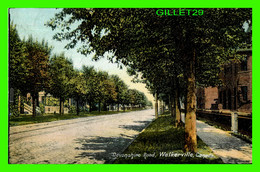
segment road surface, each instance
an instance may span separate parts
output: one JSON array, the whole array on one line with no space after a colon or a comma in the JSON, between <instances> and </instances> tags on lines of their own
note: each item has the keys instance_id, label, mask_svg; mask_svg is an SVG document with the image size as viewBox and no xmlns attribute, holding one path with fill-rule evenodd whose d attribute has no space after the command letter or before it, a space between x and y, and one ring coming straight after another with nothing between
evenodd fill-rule
<instances>
[{"instance_id":1,"label":"road surface","mask_svg":"<svg viewBox=\"0 0 260 172\"><path fill-rule=\"evenodd\" d=\"M154 118L154 110L150 110L147 110L116 114L112 115L106 115L89 117L43 123L20 126L10 127L9 142L9 163L14 164L98 164L109 163L113 161L113 153L121 153L131 142Z\"/></svg>"}]
</instances>

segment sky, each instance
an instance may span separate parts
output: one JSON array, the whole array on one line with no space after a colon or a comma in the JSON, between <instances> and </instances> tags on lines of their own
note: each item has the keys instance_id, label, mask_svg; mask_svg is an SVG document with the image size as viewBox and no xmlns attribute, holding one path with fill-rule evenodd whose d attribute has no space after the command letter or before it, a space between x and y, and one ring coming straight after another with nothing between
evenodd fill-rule
<instances>
[{"instance_id":1,"label":"sky","mask_svg":"<svg viewBox=\"0 0 260 172\"><path fill-rule=\"evenodd\" d=\"M53 46L53 50L52 53L61 54L59 53L64 52L66 57L71 58L73 62L74 68L79 69L84 65L90 66L94 66L98 70L106 71L110 74L115 74L119 76L131 89L136 89L145 93L149 101L154 101L153 97L145 87L145 84L131 82L132 78L127 74L125 66L123 69L119 69L117 64L110 63L108 60L103 58L96 62L91 60L91 57L89 57L82 55L75 49L68 50L64 48L67 42L60 42L52 39L53 35L57 32L48 27L43 25L51 18L55 16L53 15L62 9L48 8L14 8L9 10L10 16L10 21L15 24L19 35L21 39L25 38L26 40L31 34L35 38L40 41L44 38L50 46Z\"/></svg>"}]
</instances>

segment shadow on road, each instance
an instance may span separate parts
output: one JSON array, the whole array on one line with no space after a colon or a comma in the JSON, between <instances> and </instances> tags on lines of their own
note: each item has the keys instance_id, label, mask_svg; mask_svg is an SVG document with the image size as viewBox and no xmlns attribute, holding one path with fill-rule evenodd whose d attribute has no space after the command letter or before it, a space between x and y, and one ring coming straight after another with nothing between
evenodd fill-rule
<instances>
[{"instance_id":1,"label":"shadow on road","mask_svg":"<svg viewBox=\"0 0 260 172\"><path fill-rule=\"evenodd\" d=\"M129 130L134 130L138 132L140 132L152 121L135 121L136 125L120 125L119 128L121 128ZM141 122L142 125L140 125Z\"/></svg>"},{"instance_id":2,"label":"shadow on road","mask_svg":"<svg viewBox=\"0 0 260 172\"><path fill-rule=\"evenodd\" d=\"M114 153L119 153L126 148L133 138L125 135L121 135L120 137L87 137L83 139L77 139L77 143L81 144L81 147L76 147L75 149L79 150L83 150L83 152L74 158L87 158L96 160L101 161L105 161L105 163L113 163L111 162L115 159L113 156Z\"/></svg>"},{"instance_id":3,"label":"shadow on road","mask_svg":"<svg viewBox=\"0 0 260 172\"><path fill-rule=\"evenodd\" d=\"M119 154L123 152L128 146L131 141L137 136L135 135L139 133L152 121L133 121L135 122L131 125L120 125L119 127L122 131L117 137L113 136L109 137L109 134L107 137L95 136L87 136L84 138L80 138L75 140L77 144L80 144L80 146L75 148L77 150L81 150L82 153L81 153L74 158L78 159L82 159L86 158L107 163L112 163L115 158L115 154ZM123 132L123 131L127 131L128 132ZM133 131L135 132L130 132Z\"/></svg>"},{"instance_id":4,"label":"shadow on road","mask_svg":"<svg viewBox=\"0 0 260 172\"><path fill-rule=\"evenodd\" d=\"M119 154L123 152L127 147L132 140L137 136L135 135L128 135L124 133L120 133L118 137L99 137L101 136L94 137L89 137L81 138L76 140L76 143L80 144L81 146L75 148L76 150L80 150L83 152L78 155L74 158L80 159L85 158L87 158L92 160L103 161L106 163L112 163L115 158L115 154ZM134 121L136 122L132 125L120 125L119 128L127 130L132 130L137 132L138 133L142 131L151 121Z\"/></svg>"}]
</instances>

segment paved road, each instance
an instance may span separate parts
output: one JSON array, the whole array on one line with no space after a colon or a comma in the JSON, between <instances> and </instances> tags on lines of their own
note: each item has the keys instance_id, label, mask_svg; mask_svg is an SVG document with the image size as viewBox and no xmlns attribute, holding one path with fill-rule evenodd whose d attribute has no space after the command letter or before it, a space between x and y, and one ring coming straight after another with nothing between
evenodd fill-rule
<instances>
[{"instance_id":1,"label":"paved road","mask_svg":"<svg viewBox=\"0 0 260 172\"><path fill-rule=\"evenodd\" d=\"M229 132L218 129L205 123L201 121L197 120L197 135L211 148L214 153L222 159L224 163L231 164L248 164L252 163L252 144L247 143L240 139L236 137L231 135ZM184 114L182 114L182 121L186 121L184 119Z\"/></svg>"},{"instance_id":2,"label":"paved road","mask_svg":"<svg viewBox=\"0 0 260 172\"><path fill-rule=\"evenodd\" d=\"M113 153L121 153L138 134L154 119L154 110L144 110L140 111L110 115L97 116L67 120L66 120L22 126L10 127L9 148L9 162L16 164L46 164L44 163L53 164L93 164L108 163L113 160Z\"/></svg>"}]
</instances>

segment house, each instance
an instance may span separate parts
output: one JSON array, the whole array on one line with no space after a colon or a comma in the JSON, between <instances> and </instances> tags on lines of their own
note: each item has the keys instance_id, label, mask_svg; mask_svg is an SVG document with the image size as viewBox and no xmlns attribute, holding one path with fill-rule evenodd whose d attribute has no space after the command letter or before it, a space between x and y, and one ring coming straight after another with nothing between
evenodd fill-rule
<instances>
[{"instance_id":1,"label":"house","mask_svg":"<svg viewBox=\"0 0 260 172\"><path fill-rule=\"evenodd\" d=\"M216 87L209 87L205 88L197 88L196 92L197 100L197 108L200 109L215 109L217 108L213 105L215 105L218 98L218 88Z\"/></svg>"},{"instance_id":2,"label":"house","mask_svg":"<svg viewBox=\"0 0 260 172\"><path fill-rule=\"evenodd\" d=\"M39 91L36 101L36 110L39 111L40 111L40 104L43 104L44 106L44 113L59 113L60 110L59 101L56 97L55 99L51 94L45 94L44 90L43 92L42 90L40 93ZM27 113L31 114L32 112L32 101L30 93L28 93L26 97L26 98L27 103L25 103L25 110L24 108L25 113ZM68 114L69 110L67 107L64 107L64 114ZM71 100L68 102L71 103ZM71 105L70 103L69 105Z\"/></svg>"},{"instance_id":3,"label":"house","mask_svg":"<svg viewBox=\"0 0 260 172\"><path fill-rule=\"evenodd\" d=\"M222 81L223 85L218 87L198 88L197 91L197 109L206 109L219 110L224 109L228 110L248 113L252 113L252 47L247 49L240 49L237 53L243 56L242 60L238 61L233 61L228 64L224 65L224 67L220 74L220 78Z\"/></svg>"},{"instance_id":4,"label":"house","mask_svg":"<svg viewBox=\"0 0 260 172\"><path fill-rule=\"evenodd\" d=\"M242 49L238 51L238 53L244 56L241 62L237 62L233 61L231 63L224 66L224 70L220 73L220 77L223 82L223 86L219 87L218 90L218 104L222 104L223 109L235 110L240 112L244 112L251 113L252 111L252 49L250 48L248 49Z\"/></svg>"}]
</instances>

